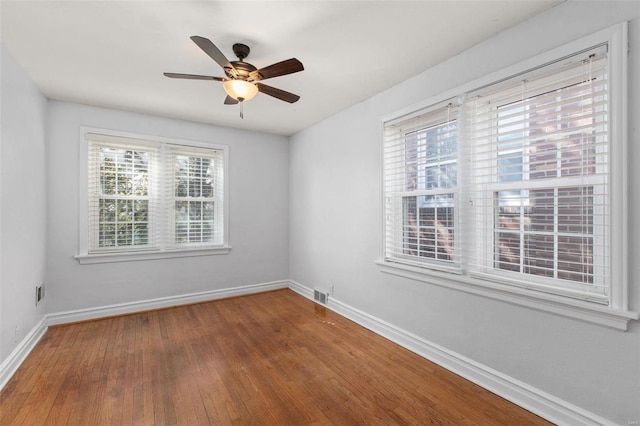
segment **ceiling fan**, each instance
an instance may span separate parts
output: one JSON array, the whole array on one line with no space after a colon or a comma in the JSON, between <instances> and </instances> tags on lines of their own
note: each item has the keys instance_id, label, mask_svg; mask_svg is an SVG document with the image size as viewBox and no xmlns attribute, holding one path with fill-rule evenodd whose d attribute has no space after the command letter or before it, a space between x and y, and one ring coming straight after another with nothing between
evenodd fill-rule
<instances>
[{"instance_id":1,"label":"ceiling fan","mask_svg":"<svg viewBox=\"0 0 640 426\"><path fill-rule=\"evenodd\" d=\"M191 40L195 43L209 56L224 69L226 77L219 77L189 74L169 73L163 73L166 77L183 79L210 80L223 82L223 87L227 95L224 104L231 105L241 103L251 99L259 92L293 104L300 99L298 95L261 83L262 80L299 72L304 70L303 64L298 59L294 58L282 61L260 69L243 60L250 54L250 47L240 43L233 44L233 52L238 57L238 61L229 61L225 56L209 39L198 36L190 36Z\"/></svg>"}]
</instances>

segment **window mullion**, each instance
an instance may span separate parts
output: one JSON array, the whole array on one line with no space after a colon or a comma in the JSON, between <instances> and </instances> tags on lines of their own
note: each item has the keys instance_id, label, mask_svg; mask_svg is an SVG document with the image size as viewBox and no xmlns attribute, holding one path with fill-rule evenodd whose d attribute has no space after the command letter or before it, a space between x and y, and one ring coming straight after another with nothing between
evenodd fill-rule
<instances>
[{"instance_id":1,"label":"window mullion","mask_svg":"<svg viewBox=\"0 0 640 426\"><path fill-rule=\"evenodd\" d=\"M553 240L554 254L554 278L558 279L559 263L559 205L560 204L558 187L554 188L554 209L553 234L554 242Z\"/></svg>"},{"instance_id":2,"label":"window mullion","mask_svg":"<svg viewBox=\"0 0 640 426\"><path fill-rule=\"evenodd\" d=\"M520 273L525 273L527 269L526 266L530 267L530 263L529 254L527 248L527 243L529 236L525 224L526 220L525 211L526 207L524 204L524 198L522 195L522 189L521 191L520 205L519 220L519 227L520 239L519 243L520 257L520 263L519 267L520 269Z\"/></svg>"}]
</instances>

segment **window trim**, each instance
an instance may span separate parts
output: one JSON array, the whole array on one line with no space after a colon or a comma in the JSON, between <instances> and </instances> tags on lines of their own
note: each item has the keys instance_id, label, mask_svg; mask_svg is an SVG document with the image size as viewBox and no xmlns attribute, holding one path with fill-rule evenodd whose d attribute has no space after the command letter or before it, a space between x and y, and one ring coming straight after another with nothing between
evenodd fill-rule
<instances>
[{"instance_id":1,"label":"window trim","mask_svg":"<svg viewBox=\"0 0 640 426\"><path fill-rule=\"evenodd\" d=\"M80 126L79 133L79 200L78 217L79 229L78 252L74 257L81 264L90 264L189 257L227 254L232 250L229 241L229 147L225 145L208 143L190 140L162 137L131 132L85 126ZM152 141L158 143L219 150L223 152L224 169L223 198L223 241L221 245L209 246L188 246L180 248L126 250L110 252L89 253L89 224L87 215L89 204L88 183L89 171L88 156L89 134L99 134L112 137L146 141Z\"/></svg>"},{"instance_id":2,"label":"window trim","mask_svg":"<svg viewBox=\"0 0 640 426\"><path fill-rule=\"evenodd\" d=\"M422 264L431 269L453 273L462 274L461 263L461 245L459 239L454 239L454 249L453 258L449 260L443 260L436 258L423 258L419 261L415 260L415 256L404 254L398 255L394 258L405 264L418 267ZM400 125L394 131L399 137L404 138L409 134L418 134L426 129L449 124L449 123L455 121L458 128L460 104L453 99L449 99L438 103L425 111L415 111L419 117L430 116L433 111L438 115L448 108L455 108L454 117L445 122L431 120L427 126L421 124L416 127L409 125L410 129ZM394 202L396 210L403 210L403 203L406 198L429 196L448 195L452 196L451 207L456 211L459 207L460 188L457 183L453 187L433 188L426 188L410 190L405 189L393 192L397 198ZM394 226L398 234L402 234L404 229L402 221L398 221ZM459 228L459 216L454 213L454 230ZM457 153L455 159L446 161L450 163L460 164L460 157ZM405 117L397 117L393 122L404 121ZM456 145L460 142L456 130ZM386 190L384 179L383 180L383 194ZM457 167L457 174L461 173ZM385 236L388 229L384 229ZM383 255L385 250L383 246Z\"/></svg>"},{"instance_id":3,"label":"window trim","mask_svg":"<svg viewBox=\"0 0 640 426\"><path fill-rule=\"evenodd\" d=\"M380 122L381 152L384 152L384 124L435 106L440 103L506 80L544 66L561 61L582 51L607 43L609 48L609 72L618 77L610 81L610 101L609 122L611 142L610 149L611 164L622 166L610 168L611 207L609 212L611 249L610 253L611 287L610 304L606 306L558 295L529 290L474 276L449 273L432 269L402 264L385 258L386 220L381 220L380 257L376 262L381 272L446 287L513 304L523 306L621 330L627 330L628 321L640 319L640 313L629 309L628 302L629 287L628 276L628 202L625 196L628 187L627 138L627 41L628 23L624 22L597 32L462 85L383 117ZM384 217L386 211L384 173L381 173L381 211ZM380 170L384 170L384 155L380 155Z\"/></svg>"},{"instance_id":4,"label":"window trim","mask_svg":"<svg viewBox=\"0 0 640 426\"><path fill-rule=\"evenodd\" d=\"M530 178L513 181L503 181L497 180L484 184L482 191L486 194L479 198L487 201L494 198L488 194L494 194L501 191L520 191L553 190L555 194L565 188L588 186L592 186L594 190L592 197L600 201L594 201L594 205L605 205L601 202L605 195L598 192L599 187L605 180L599 172L595 175L567 176L557 176L540 180ZM470 275L480 278L522 287L526 287L529 282L539 291L544 292L549 291L564 297L576 297L585 286L579 282L575 283L554 278L535 275L528 275L526 280L519 274L507 270L495 269L491 258L487 257L483 265L469 270ZM495 130L500 119L500 109L518 102L522 97L519 89L512 88L506 97L502 89L491 91L496 93L487 95L483 101L483 106L479 107L482 114L486 114L492 117L490 127ZM598 253L593 253L594 258L604 257L604 262L593 261L593 278L602 281L603 270L609 269L610 259ZM604 241L608 239L609 229L604 226L594 226L591 238L601 242L593 245L599 247L604 246ZM496 217L490 212L494 205L488 204L484 216L484 231L495 235L498 230L494 228L493 223ZM591 292L588 296L584 296L583 300L596 303L608 303L609 299L600 283L603 293ZM494 250L495 240L487 238L484 244L484 251L491 254ZM490 161L493 168L498 169L500 151L492 152ZM529 104L535 104L534 99L548 94L533 91L528 96ZM529 161L522 161L523 168L521 174L529 176ZM575 52L577 56L591 50L603 50L602 44L593 48ZM542 80L557 79L556 75L565 73L561 71L550 76L546 76ZM514 150L526 151L529 147L522 147ZM594 223L601 217L594 215ZM496 95L501 102L494 102ZM500 145L500 141L496 141L496 146ZM602 167L595 163L594 167ZM569 234L574 237L578 234ZM544 66L539 68L544 71Z\"/></svg>"},{"instance_id":5,"label":"window trim","mask_svg":"<svg viewBox=\"0 0 640 426\"><path fill-rule=\"evenodd\" d=\"M636 320L640 319L640 314L634 311L613 309L605 306L545 293L533 292L528 290L474 277L464 276L433 270L380 260L375 262L381 273L413 280L468 293L511 304L576 319L626 332L629 320Z\"/></svg>"}]
</instances>

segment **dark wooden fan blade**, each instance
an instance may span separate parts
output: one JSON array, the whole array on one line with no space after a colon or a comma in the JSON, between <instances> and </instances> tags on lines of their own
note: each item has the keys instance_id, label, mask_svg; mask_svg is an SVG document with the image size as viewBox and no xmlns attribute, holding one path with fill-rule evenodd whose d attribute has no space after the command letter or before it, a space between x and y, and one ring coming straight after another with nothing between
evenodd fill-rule
<instances>
[{"instance_id":1,"label":"dark wooden fan blade","mask_svg":"<svg viewBox=\"0 0 640 426\"><path fill-rule=\"evenodd\" d=\"M191 74L171 73L163 73L166 77L173 78L184 79L207 80L222 81L226 81L227 79L226 78L210 76L198 75Z\"/></svg>"},{"instance_id":2,"label":"dark wooden fan blade","mask_svg":"<svg viewBox=\"0 0 640 426\"><path fill-rule=\"evenodd\" d=\"M295 58L291 58L255 71L250 74L252 80L257 81L294 73L299 72L304 70L303 64Z\"/></svg>"},{"instance_id":3,"label":"dark wooden fan blade","mask_svg":"<svg viewBox=\"0 0 640 426\"><path fill-rule=\"evenodd\" d=\"M195 43L209 56L223 68L227 68L231 69L235 71L234 67L228 60L225 56L209 39L203 37L197 36L190 36L191 40Z\"/></svg>"},{"instance_id":4,"label":"dark wooden fan blade","mask_svg":"<svg viewBox=\"0 0 640 426\"><path fill-rule=\"evenodd\" d=\"M301 97L295 94L260 83L256 83L257 88L260 92L290 103L296 103Z\"/></svg>"},{"instance_id":5,"label":"dark wooden fan blade","mask_svg":"<svg viewBox=\"0 0 640 426\"><path fill-rule=\"evenodd\" d=\"M239 103L239 101L227 95L224 102L225 105L234 105Z\"/></svg>"}]
</instances>

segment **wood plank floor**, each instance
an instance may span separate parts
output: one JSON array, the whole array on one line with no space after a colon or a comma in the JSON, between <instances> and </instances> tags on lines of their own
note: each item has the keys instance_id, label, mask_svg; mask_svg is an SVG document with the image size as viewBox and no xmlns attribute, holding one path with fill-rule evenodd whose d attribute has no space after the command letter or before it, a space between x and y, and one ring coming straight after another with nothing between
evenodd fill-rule
<instances>
[{"instance_id":1,"label":"wood plank floor","mask_svg":"<svg viewBox=\"0 0 640 426\"><path fill-rule=\"evenodd\" d=\"M389 425L393 424L426 425L527 425L550 424L540 418L410 352L289 290L271 292L94 321L51 327L0 395L0 425L221 425L236 424L275 425Z\"/></svg>"}]
</instances>

